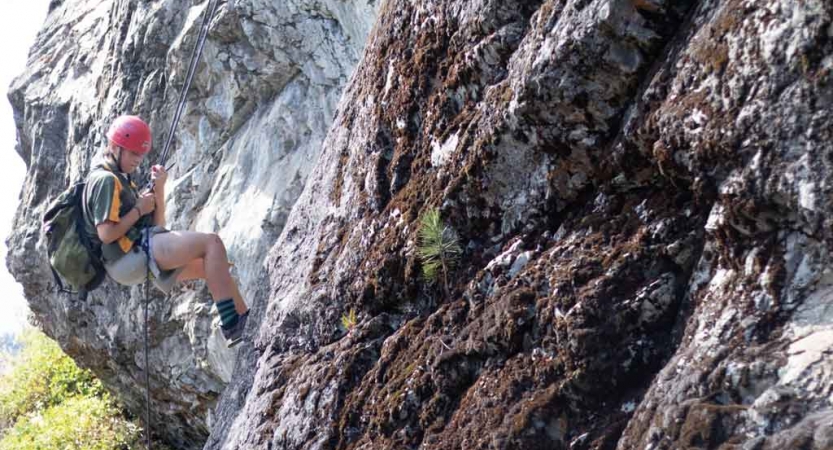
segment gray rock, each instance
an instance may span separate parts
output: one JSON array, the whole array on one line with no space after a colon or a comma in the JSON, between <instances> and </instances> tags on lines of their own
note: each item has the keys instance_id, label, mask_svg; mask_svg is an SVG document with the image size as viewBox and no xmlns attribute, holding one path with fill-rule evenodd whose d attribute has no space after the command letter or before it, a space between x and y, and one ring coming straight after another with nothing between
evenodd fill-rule
<instances>
[{"instance_id":1,"label":"gray rock","mask_svg":"<svg viewBox=\"0 0 833 450\"><path fill-rule=\"evenodd\" d=\"M58 3L51 10L32 50L25 72L16 79L9 94L18 127L18 152L27 164L28 172L9 245L8 265L25 290L36 323L81 365L90 369L138 415L144 412L144 359L142 351L142 289L120 287L109 281L83 304L54 293L38 223L49 200L69 183L83 178L95 153L105 146L104 132L111 118L124 113L138 114L149 120L154 131L154 160L161 150L207 2L169 0L158 2L81 1ZM326 132L333 118L340 93L360 54L378 6L372 2L291 2L224 1L212 22L205 49L174 144L171 163L175 163L166 192L168 227L218 233L224 240L245 298L256 311L264 309L263 262L316 162ZM150 306L150 362L154 431L177 448L202 448L216 418L211 412L232 376L235 358L251 350L228 350L216 325L218 318L203 283L189 283L165 299L154 293Z\"/></svg>"},{"instance_id":2,"label":"gray rock","mask_svg":"<svg viewBox=\"0 0 833 450\"><path fill-rule=\"evenodd\" d=\"M735 446L752 449L829 447L831 373L831 230L833 7L828 1L511 0L346 2L268 2L229 1L211 27L210 42L179 139L171 193L171 222L177 227L219 232L227 241L254 314L246 343L232 356L222 352L203 289L182 288L172 300L152 303L154 386L167 439L178 447L318 449L597 448L646 449ZM87 305L75 305L48 293L37 220L46 200L84 172L91 150L100 147L102 121L128 106L164 125L175 89L163 90L168 78L180 79L197 18L174 14L182 4L158 2L108 14L110 4L61 6L52 13L23 77L12 88L22 155L30 167L8 259L42 327L139 411L139 294L109 285ZM445 290L420 277L419 217L430 208L439 208L444 222L455 230L466 249ZM347 330L340 318L355 309L359 323ZM118 17L125 34L104 33ZM77 40L51 40L76 28Z\"/></svg>"}]
</instances>

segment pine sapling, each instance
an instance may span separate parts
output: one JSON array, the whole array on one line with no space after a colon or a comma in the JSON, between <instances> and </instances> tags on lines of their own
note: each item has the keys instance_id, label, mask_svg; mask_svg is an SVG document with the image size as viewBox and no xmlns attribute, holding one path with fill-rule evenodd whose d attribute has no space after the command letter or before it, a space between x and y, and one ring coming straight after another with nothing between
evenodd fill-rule
<instances>
[{"instance_id":1,"label":"pine sapling","mask_svg":"<svg viewBox=\"0 0 833 450\"><path fill-rule=\"evenodd\" d=\"M446 295L449 296L448 274L454 267L462 253L456 233L442 222L438 208L432 208L422 218L420 222L418 254L422 262L423 276L430 281L436 281L441 273Z\"/></svg>"}]
</instances>

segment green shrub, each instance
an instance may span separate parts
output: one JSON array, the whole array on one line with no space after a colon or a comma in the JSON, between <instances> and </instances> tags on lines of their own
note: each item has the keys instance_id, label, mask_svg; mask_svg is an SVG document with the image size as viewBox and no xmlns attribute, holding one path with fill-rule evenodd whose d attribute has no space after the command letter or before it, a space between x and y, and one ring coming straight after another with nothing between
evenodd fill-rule
<instances>
[{"instance_id":1,"label":"green shrub","mask_svg":"<svg viewBox=\"0 0 833 450\"><path fill-rule=\"evenodd\" d=\"M17 355L10 357L11 368L0 377L0 450L35 449L43 450L86 449L121 449L134 448L139 438L140 428L122 417L116 404L90 371L80 369L71 358L64 354L56 343L37 330L29 329L21 335L22 348Z\"/></svg>"},{"instance_id":2,"label":"green shrub","mask_svg":"<svg viewBox=\"0 0 833 450\"><path fill-rule=\"evenodd\" d=\"M432 208L422 218L420 222L418 254L422 261L423 274L425 278L435 282L442 273L446 294L448 294L448 273L453 268L462 252L458 242L458 238L455 232L443 223L438 209Z\"/></svg>"},{"instance_id":3,"label":"green shrub","mask_svg":"<svg viewBox=\"0 0 833 450\"><path fill-rule=\"evenodd\" d=\"M12 358L12 367L0 380L0 429L10 425L20 416L26 413L45 409L77 395L94 396L103 394L104 390L100 383L89 371L80 369L71 358L64 354L58 345L41 332L30 328L21 335L23 349L16 357Z\"/></svg>"},{"instance_id":4,"label":"green shrub","mask_svg":"<svg viewBox=\"0 0 833 450\"><path fill-rule=\"evenodd\" d=\"M0 450L28 450L32 449L47 450L110 450L136 448L140 442L140 428L120 417L119 412L113 405L106 394L101 397L85 397L79 396L67 399L55 406L50 407L41 412L32 413L21 418L6 434L0 442Z\"/></svg>"}]
</instances>

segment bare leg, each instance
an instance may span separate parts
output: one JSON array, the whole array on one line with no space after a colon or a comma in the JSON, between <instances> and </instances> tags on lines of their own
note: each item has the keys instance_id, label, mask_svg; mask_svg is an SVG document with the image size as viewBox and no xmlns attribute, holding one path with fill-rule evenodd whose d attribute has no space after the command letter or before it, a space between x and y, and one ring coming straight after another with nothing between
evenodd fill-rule
<instances>
[{"instance_id":1,"label":"bare leg","mask_svg":"<svg viewBox=\"0 0 833 450\"><path fill-rule=\"evenodd\" d=\"M187 266L183 273L188 277L195 277L204 278L215 302L229 298L233 299L236 311L241 315L249 310L233 278L230 276L228 259L225 247L219 236L212 234L187 231L172 231L155 235L153 239L153 253L157 263L161 269L166 270ZM201 272L196 265L195 260L203 259L203 267ZM185 279L181 274L179 280Z\"/></svg>"},{"instance_id":2,"label":"bare leg","mask_svg":"<svg viewBox=\"0 0 833 450\"><path fill-rule=\"evenodd\" d=\"M186 265L184 269L177 278L177 282L183 282L193 280L205 280L204 261L201 257L193 260Z\"/></svg>"}]
</instances>

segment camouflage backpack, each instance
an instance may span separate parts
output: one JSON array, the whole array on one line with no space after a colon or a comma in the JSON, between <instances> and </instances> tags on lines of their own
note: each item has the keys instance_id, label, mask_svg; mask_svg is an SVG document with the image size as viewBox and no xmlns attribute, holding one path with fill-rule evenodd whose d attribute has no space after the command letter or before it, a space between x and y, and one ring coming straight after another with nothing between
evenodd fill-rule
<instances>
[{"instance_id":1,"label":"camouflage backpack","mask_svg":"<svg viewBox=\"0 0 833 450\"><path fill-rule=\"evenodd\" d=\"M93 247L84 230L83 207L83 195L85 183L81 182L69 187L50 204L43 218L43 228L47 244L47 252L53 275L60 292L75 293L64 287L61 277L71 286L76 289L81 299L86 298L86 294L100 285L106 275L99 253Z\"/></svg>"}]
</instances>

